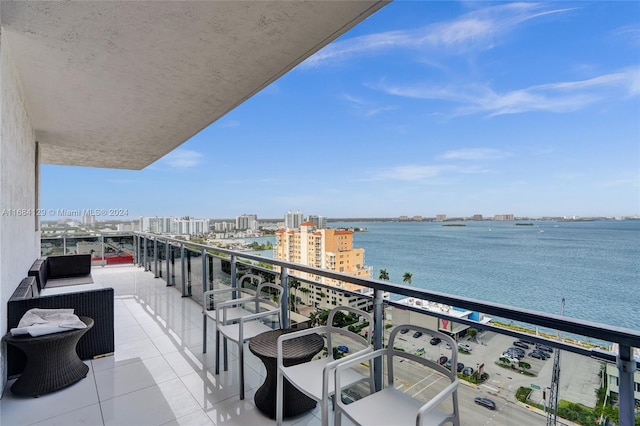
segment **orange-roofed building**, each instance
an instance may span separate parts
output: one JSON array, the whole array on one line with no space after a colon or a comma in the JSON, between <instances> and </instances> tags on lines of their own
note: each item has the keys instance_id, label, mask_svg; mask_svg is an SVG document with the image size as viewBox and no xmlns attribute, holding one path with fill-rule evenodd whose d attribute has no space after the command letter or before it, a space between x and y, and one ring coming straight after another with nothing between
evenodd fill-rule
<instances>
[{"instance_id":1,"label":"orange-roofed building","mask_svg":"<svg viewBox=\"0 0 640 426\"><path fill-rule=\"evenodd\" d=\"M364 266L364 248L353 248L353 231L329 229L318 229L314 222L303 222L298 230L280 230L276 232L276 242L274 250L274 258L330 270L366 278L371 278L371 269ZM342 304L364 308L369 301L338 291L331 291L302 282L300 287L309 290L301 292L306 298L303 302L321 308L329 308ZM320 277L313 274L295 271L292 275L313 281L320 282L351 291L369 294L369 290L357 285L336 280Z\"/></svg>"}]
</instances>

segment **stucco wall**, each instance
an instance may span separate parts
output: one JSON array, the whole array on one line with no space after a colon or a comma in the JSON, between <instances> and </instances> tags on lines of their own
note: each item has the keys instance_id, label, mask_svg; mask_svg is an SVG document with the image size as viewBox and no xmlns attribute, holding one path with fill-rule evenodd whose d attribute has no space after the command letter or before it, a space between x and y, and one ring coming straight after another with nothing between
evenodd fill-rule
<instances>
[{"instance_id":1,"label":"stucco wall","mask_svg":"<svg viewBox=\"0 0 640 426\"><path fill-rule=\"evenodd\" d=\"M26 276L28 268L39 255L40 236L36 228L36 222L32 210L36 208L35 133L31 125L23 94L11 55L11 51L3 32L0 35L0 335L4 335L7 330L6 305L9 298L22 279ZM5 349L3 345L0 355L0 365L3 390L6 380ZM25 209L25 215L20 215L12 209Z\"/></svg>"}]
</instances>

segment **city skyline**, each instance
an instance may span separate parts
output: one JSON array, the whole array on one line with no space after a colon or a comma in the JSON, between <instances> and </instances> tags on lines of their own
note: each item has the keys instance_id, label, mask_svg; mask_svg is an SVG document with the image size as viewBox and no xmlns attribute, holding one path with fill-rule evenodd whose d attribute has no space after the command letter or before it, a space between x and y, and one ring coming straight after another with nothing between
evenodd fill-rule
<instances>
[{"instance_id":1,"label":"city skyline","mask_svg":"<svg viewBox=\"0 0 640 426\"><path fill-rule=\"evenodd\" d=\"M279 218L289 209L338 218L363 217L436 216L463 217L512 213L516 216L635 216L640 214L640 57L640 5L631 2L543 3L396 2L387 6L157 162L141 171L99 169L43 165L41 175L41 209L123 209L134 219L141 216L235 217L247 211L257 211L260 217Z\"/></svg>"}]
</instances>

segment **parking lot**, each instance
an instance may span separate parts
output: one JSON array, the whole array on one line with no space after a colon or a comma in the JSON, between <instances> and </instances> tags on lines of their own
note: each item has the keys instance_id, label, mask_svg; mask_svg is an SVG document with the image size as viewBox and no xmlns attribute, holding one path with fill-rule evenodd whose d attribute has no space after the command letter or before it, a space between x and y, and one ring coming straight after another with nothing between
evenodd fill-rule
<instances>
[{"instance_id":1,"label":"parking lot","mask_svg":"<svg viewBox=\"0 0 640 426\"><path fill-rule=\"evenodd\" d=\"M478 388L492 395L511 401L515 401L515 393L520 386L541 388L532 392L530 400L543 405L542 391L551 385L551 376L554 359L553 355L545 361L528 356L533 347L524 350L527 355L522 359L531 365L530 376L495 364L503 352L513 345L514 338L490 332L482 332L477 337L477 342L464 339L459 342L469 345L472 350L468 353L458 353L458 361L475 370L484 363L483 371L489 374L489 379ZM559 398L593 407L596 402L595 389L599 387L599 380L600 363L592 359L567 352L562 352L560 365L561 369L559 391ZM424 357L437 360L442 356L450 356L451 350L447 349L444 342L434 345L429 344L430 336L425 335L415 338L412 331L398 336L396 346L413 353L424 348Z\"/></svg>"}]
</instances>

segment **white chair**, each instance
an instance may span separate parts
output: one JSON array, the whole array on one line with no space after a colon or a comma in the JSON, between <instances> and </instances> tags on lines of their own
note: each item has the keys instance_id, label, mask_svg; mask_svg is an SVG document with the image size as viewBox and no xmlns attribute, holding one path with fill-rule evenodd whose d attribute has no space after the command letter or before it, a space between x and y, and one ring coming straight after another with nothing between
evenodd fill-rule
<instances>
[{"instance_id":1,"label":"white chair","mask_svg":"<svg viewBox=\"0 0 640 426\"><path fill-rule=\"evenodd\" d=\"M231 300L216 304L216 327L221 337L238 344L239 389L240 399L244 400L244 343L261 333L275 329L260 320L270 316L277 317L277 328L281 328L281 308L283 292L283 287L273 283L260 283L253 297ZM230 316L226 311L238 308L243 309L247 312L254 311L229 321ZM219 374L219 345L217 345L216 362L216 374ZM274 326L276 321L271 321ZM226 322L223 318L227 318Z\"/></svg>"},{"instance_id":2,"label":"white chair","mask_svg":"<svg viewBox=\"0 0 640 426\"><path fill-rule=\"evenodd\" d=\"M353 357L372 351L371 342L373 323L371 316L366 312L346 306L341 306L333 309L329 314L327 320L327 325L302 330L282 335L278 338L276 417L277 424L281 426L285 409L284 392L284 378L303 393L309 397L319 402L320 406L322 426L328 425L329 399L335 392L335 376L332 371L339 364ZM290 366L284 366L283 343L284 341L315 333L325 336L326 342L327 356L301 364ZM342 312L353 314L369 324L360 331L365 332L366 338L357 333L334 325L334 319L337 313ZM344 376L342 384L353 385L368 378L354 371ZM347 346L353 349L355 344L361 348L345 357L334 359L334 351L339 346ZM373 380L369 379L371 389L373 392Z\"/></svg>"},{"instance_id":3,"label":"white chair","mask_svg":"<svg viewBox=\"0 0 640 426\"><path fill-rule=\"evenodd\" d=\"M456 426L460 425L457 395L457 389L459 382L456 372L457 358L457 346L452 338L442 333L412 325L401 325L394 328L390 336L387 348L378 350L355 357L337 366L335 371L336 379L336 392L335 425L340 426L342 414L346 415L355 425L389 425L394 424L401 425L439 425L450 423ZM394 376L394 362L399 362L398 358L420 364L438 372L440 377L444 377L448 379L449 384L426 403L414 399L410 395L395 387ZM345 387L343 377L346 370L361 363L367 362L371 365L374 359L380 357L386 364L386 385L383 389L347 404L339 397ZM426 335L437 337L450 344L452 365L451 371L441 365L435 360L423 358L411 353L405 352L394 347L395 339L399 332L403 328L419 331ZM450 397L452 401L452 410L442 410L438 406ZM411 368L411 363L404 362L404 368Z\"/></svg>"},{"instance_id":4,"label":"white chair","mask_svg":"<svg viewBox=\"0 0 640 426\"><path fill-rule=\"evenodd\" d=\"M207 323L208 319L216 320L216 305L222 301L216 300L224 297L223 301L232 300L237 300L239 305L225 309L224 322L232 322L243 316L251 314L253 312L243 309L240 303L247 298L251 298L255 296L256 290L259 284L263 282L263 278L254 274L244 274L237 281L237 287L222 288L205 291L203 295L203 353L207 352ZM224 344L224 367L226 371L228 367L227 348L227 343L225 339ZM216 354L219 354L220 336L219 332L216 328L216 334L215 338L216 344ZM216 369L216 374L220 373L217 364ZM235 299L231 299L234 295L236 291Z\"/></svg>"}]
</instances>

